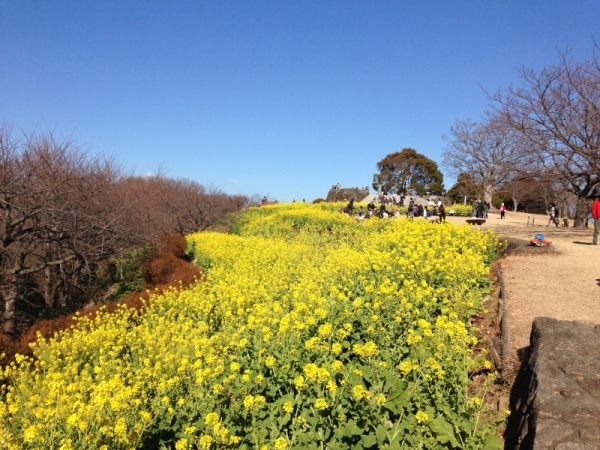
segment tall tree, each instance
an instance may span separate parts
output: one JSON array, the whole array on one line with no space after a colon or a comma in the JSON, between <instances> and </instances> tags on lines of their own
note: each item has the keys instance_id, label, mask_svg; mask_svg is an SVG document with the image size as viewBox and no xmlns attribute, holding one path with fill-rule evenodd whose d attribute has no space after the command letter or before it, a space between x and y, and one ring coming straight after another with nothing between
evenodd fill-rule
<instances>
[{"instance_id":1,"label":"tall tree","mask_svg":"<svg viewBox=\"0 0 600 450\"><path fill-rule=\"evenodd\" d=\"M522 68L519 73L522 83L520 87L512 87L489 96L495 103L496 113L505 125L518 132L530 142L530 147L536 151L539 160L554 179L563 180L568 183L568 189L580 199L575 219L576 225L582 224L585 213L585 199L593 196L595 191L600 191L600 61L598 57L599 48L596 44L592 58L580 63L571 62L567 53L559 53L559 62L537 71L529 67Z\"/></svg>"},{"instance_id":2,"label":"tall tree","mask_svg":"<svg viewBox=\"0 0 600 450\"><path fill-rule=\"evenodd\" d=\"M401 152L397 152L389 154L377 163L378 173L374 175L372 185L375 190L379 190L391 193L403 193L411 189L417 192L418 195L426 195L427 192L434 195L440 195L444 192L443 175L439 170L436 162L419 153L415 150L410 148L404 148Z\"/></svg>"}]
</instances>

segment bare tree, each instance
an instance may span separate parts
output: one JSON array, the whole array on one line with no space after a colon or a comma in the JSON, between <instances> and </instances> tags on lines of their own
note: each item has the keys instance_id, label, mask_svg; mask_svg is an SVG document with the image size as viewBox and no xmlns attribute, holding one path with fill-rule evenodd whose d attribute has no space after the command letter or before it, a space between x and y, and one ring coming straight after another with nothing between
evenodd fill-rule
<instances>
[{"instance_id":1,"label":"bare tree","mask_svg":"<svg viewBox=\"0 0 600 450\"><path fill-rule=\"evenodd\" d=\"M575 219L577 225L582 223L582 215L585 211L585 199L591 197L596 189L600 189L600 62L597 54L597 45L592 58L582 63L575 63L569 60L567 53L559 53L559 62L538 71L526 66L520 70L521 87L510 87L503 92L499 91L489 97L495 102L495 109L501 121L527 139L543 165L554 179L563 180L567 183L568 189L580 199Z\"/></svg>"},{"instance_id":2,"label":"bare tree","mask_svg":"<svg viewBox=\"0 0 600 450\"><path fill-rule=\"evenodd\" d=\"M491 203L494 192L514 175L515 168L527 164L530 154L524 146L523 141L513 130L505 126L494 117L489 117L486 122L476 123L468 119L456 121L450 131L450 135L443 137L449 144L443 153L443 165L453 174L457 176L462 173L467 173L471 175L475 183L482 186L484 201Z\"/></svg>"},{"instance_id":3,"label":"bare tree","mask_svg":"<svg viewBox=\"0 0 600 450\"><path fill-rule=\"evenodd\" d=\"M249 199L244 196L230 196L215 188L206 188L195 181L170 179L160 175L152 177L125 177L113 160L100 157L90 157L69 141L57 142L51 134L24 133L16 137L11 127L5 124L0 127L0 295L3 308L2 330L13 335L20 301L33 295L49 308L64 307L78 295L83 298L98 284L97 268L110 257L123 250L157 242L160 236L172 234L186 234L205 229L219 222L222 218L247 206Z\"/></svg>"},{"instance_id":4,"label":"bare tree","mask_svg":"<svg viewBox=\"0 0 600 450\"><path fill-rule=\"evenodd\" d=\"M146 178L130 178L124 182L130 189L133 187L146 193L134 209L134 214L140 230L145 230L144 234L155 239L160 235L177 234L185 235L190 233L204 230L216 224L229 214L239 211L249 205L249 199L245 196L232 196L215 187L206 187L195 181L184 179L173 179L162 175Z\"/></svg>"},{"instance_id":5,"label":"bare tree","mask_svg":"<svg viewBox=\"0 0 600 450\"><path fill-rule=\"evenodd\" d=\"M99 158L90 159L70 142L57 143L51 135L25 134L15 140L11 129L5 125L0 130L0 292L4 308L2 329L9 334L15 331L15 308L25 280L33 279L47 306L64 305L68 289L83 289L81 274L92 275L96 264L114 253L135 243L126 214L135 198L124 201L117 187L120 171L112 161Z\"/></svg>"}]
</instances>

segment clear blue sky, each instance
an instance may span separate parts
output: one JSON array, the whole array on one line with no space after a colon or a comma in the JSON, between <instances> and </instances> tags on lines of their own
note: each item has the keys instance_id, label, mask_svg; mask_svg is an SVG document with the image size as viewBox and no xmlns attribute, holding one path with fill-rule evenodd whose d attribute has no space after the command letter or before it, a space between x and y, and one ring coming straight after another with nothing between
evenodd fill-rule
<instances>
[{"instance_id":1,"label":"clear blue sky","mask_svg":"<svg viewBox=\"0 0 600 450\"><path fill-rule=\"evenodd\" d=\"M193 179L231 194L265 195L283 202L324 197L335 182L347 187L370 185L379 159L408 146L441 164L445 136L456 119L480 119L488 103L482 88L493 91L518 82L517 68L527 64L537 68L557 62L557 50L569 49L578 60L591 57L594 38L600 42L600 1L460 1L246 0L206 1L28 1L0 0L0 120L27 130L53 130L58 138L74 138L80 146L114 157L129 172L136 174L155 173L161 168L168 177ZM454 182L446 176L446 188Z\"/></svg>"}]
</instances>

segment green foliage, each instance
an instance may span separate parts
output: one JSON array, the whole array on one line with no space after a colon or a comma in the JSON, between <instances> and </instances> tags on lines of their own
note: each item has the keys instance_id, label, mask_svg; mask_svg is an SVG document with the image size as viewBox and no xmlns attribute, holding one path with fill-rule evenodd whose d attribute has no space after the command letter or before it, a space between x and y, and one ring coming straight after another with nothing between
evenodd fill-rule
<instances>
[{"instance_id":1,"label":"green foliage","mask_svg":"<svg viewBox=\"0 0 600 450\"><path fill-rule=\"evenodd\" d=\"M463 172L458 177L456 182L447 193L447 196L457 203L463 203L465 196L467 197L466 201L468 204L472 201L482 197L482 187L476 183L471 174Z\"/></svg>"},{"instance_id":2,"label":"green foliage","mask_svg":"<svg viewBox=\"0 0 600 450\"><path fill-rule=\"evenodd\" d=\"M468 217L472 215L472 208L469 203L465 205L461 203L459 204L454 204L446 207L446 214L455 216L464 217Z\"/></svg>"},{"instance_id":3,"label":"green foliage","mask_svg":"<svg viewBox=\"0 0 600 450\"><path fill-rule=\"evenodd\" d=\"M144 274L143 267L144 261L148 258L152 251L151 246L146 246L128 251L124 251L118 254L109 260L106 271L107 278L113 283L117 283L117 288L110 295L109 300L116 300L123 296L140 290L144 284Z\"/></svg>"},{"instance_id":4,"label":"green foliage","mask_svg":"<svg viewBox=\"0 0 600 450\"><path fill-rule=\"evenodd\" d=\"M416 191L418 195L425 196L427 192L433 195L440 195L444 192L443 175L439 170L436 162L417 152L414 149L406 148L400 152L396 152L388 155L383 159L377 163L378 173L374 175L373 188L377 190L400 194L411 189Z\"/></svg>"}]
</instances>

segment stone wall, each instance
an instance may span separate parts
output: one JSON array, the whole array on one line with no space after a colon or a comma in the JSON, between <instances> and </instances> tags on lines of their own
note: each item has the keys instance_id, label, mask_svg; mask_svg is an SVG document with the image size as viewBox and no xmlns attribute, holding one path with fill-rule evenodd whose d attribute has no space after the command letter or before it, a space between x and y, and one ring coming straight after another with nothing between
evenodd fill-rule
<instances>
[{"instance_id":1,"label":"stone wall","mask_svg":"<svg viewBox=\"0 0 600 450\"><path fill-rule=\"evenodd\" d=\"M600 325L579 322L561 321L550 318L536 318L533 323L531 335L530 357L518 376L513 389L515 395L514 408L507 432L506 449L554 449L558 450L577 449L600 449Z\"/></svg>"}]
</instances>

